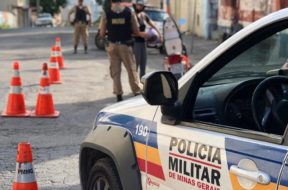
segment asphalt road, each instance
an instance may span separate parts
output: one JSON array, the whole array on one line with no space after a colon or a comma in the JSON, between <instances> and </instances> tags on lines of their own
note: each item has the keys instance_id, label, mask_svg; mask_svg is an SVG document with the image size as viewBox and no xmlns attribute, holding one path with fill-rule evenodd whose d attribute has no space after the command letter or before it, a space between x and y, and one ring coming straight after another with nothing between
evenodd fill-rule
<instances>
[{"instance_id":1,"label":"asphalt road","mask_svg":"<svg viewBox=\"0 0 288 190\"><path fill-rule=\"evenodd\" d=\"M41 74L42 63L49 61L50 52L50 48L54 43L56 36L61 37L63 53L65 61L65 69L61 71L61 78L64 84L58 85L52 85L50 89L53 95L55 108L61 112L60 118L54 119L16 118L0 118L0 190L6 190L11 189L15 174L17 147L19 142L27 141L30 142L33 150L33 162L39 189L43 190L47 189L60 190L80 190L80 184L78 170L78 156L81 143L92 127L94 118L98 111L107 105L115 103L115 98L112 92L112 83L109 73L109 63L105 52L97 50L93 44L94 40L95 31L91 31L89 50L89 55L84 54L82 46L79 47L79 52L76 56L72 54L72 28L56 29L48 29L42 28L38 29L4 31L0 31L0 111L4 110L7 102L7 96L9 92L9 82L12 75L12 64L14 60L18 60L20 65L23 88L26 101L26 106L28 110L33 110L35 105L38 91L38 85ZM196 62L208 52L215 47L216 42L207 42L206 45L201 41L194 41L193 53L196 55L192 57L192 62ZM157 50L149 50L147 71L159 70L163 70L163 56L159 54ZM123 66L122 80L125 94L124 99L127 99L132 96L128 83L128 78Z\"/></svg>"}]
</instances>

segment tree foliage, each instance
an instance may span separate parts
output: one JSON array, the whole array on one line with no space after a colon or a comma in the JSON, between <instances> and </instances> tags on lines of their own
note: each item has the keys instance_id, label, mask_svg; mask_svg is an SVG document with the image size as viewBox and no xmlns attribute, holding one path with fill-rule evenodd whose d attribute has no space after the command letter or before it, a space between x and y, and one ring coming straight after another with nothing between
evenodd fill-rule
<instances>
[{"instance_id":1,"label":"tree foliage","mask_svg":"<svg viewBox=\"0 0 288 190\"><path fill-rule=\"evenodd\" d=\"M105 10L106 10L110 8L111 4L111 0L96 0L96 2L100 5L102 5L104 11Z\"/></svg>"},{"instance_id":2,"label":"tree foliage","mask_svg":"<svg viewBox=\"0 0 288 190\"><path fill-rule=\"evenodd\" d=\"M40 6L42 7L41 12L50 13L53 15L60 12L60 7L65 7L67 3L67 0L39 0L40 2ZM37 0L30 0L30 6L32 6L36 7L37 5Z\"/></svg>"},{"instance_id":3,"label":"tree foliage","mask_svg":"<svg viewBox=\"0 0 288 190\"><path fill-rule=\"evenodd\" d=\"M106 10L110 8L111 6L111 0L94 0L100 5L102 5L104 11L105 10ZM122 2L130 2L133 0L122 0Z\"/></svg>"}]
</instances>

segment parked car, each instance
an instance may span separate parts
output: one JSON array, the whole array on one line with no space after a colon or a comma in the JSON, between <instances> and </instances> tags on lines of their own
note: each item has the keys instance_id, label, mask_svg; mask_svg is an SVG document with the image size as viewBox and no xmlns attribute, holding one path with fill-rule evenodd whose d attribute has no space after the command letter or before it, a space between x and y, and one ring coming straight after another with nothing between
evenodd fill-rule
<instances>
[{"instance_id":1,"label":"parked car","mask_svg":"<svg viewBox=\"0 0 288 190\"><path fill-rule=\"evenodd\" d=\"M148 189L179 189L184 190L199 189L212 190L253 189L284 189L288 187L288 127L288 70L286 62L288 55L288 9L283 9L256 21L232 36L205 57L193 67L177 82L172 73L161 71L148 74L143 77L144 87L143 97L136 97L103 109L97 114L93 128L81 145L80 158L80 172L82 189Z\"/></svg>"},{"instance_id":2,"label":"parked car","mask_svg":"<svg viewBox=\"0 0 288 190\"><path fill-rule=\"evenodd\" d=\"M54 26L53 22L53 18L51 14L49 13L43 13L39 14L39 15L35 22L35 26L39 27L44 26L48 26L52 27Z\"/></svg>"},{"instance_id":3,"label":"parked car","mask_svg":"<svg viewBox=\"0 0 288 190\"><path fill-rule=\"evenodd\" d=\"M169 15L164 11L158 8L154 7L147 6L145 9L145 13L147 13L147 14L163 34L163 25L164 21ZM95 36L95 44L97 48L101 50L105 50L105 40L101 39L100 38L99 33L99 29ZM163 53L166 52L165 51L163 47L163 44L159 42L160 43L147 43L147 47L152 48L158 48L162 54ZM132 8L132 4L130 3L125 3L125 6L129 7L134 11ZM147 32L149 28L147 26Z\"/></svg>"}]
</instances>

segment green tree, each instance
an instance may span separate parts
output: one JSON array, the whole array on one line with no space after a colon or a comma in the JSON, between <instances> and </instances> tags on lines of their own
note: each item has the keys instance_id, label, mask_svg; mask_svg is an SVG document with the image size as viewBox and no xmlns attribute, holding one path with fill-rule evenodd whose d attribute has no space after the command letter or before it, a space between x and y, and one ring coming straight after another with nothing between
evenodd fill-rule
<instances>
[{"instance_id":1,"label":"green tree","mask_svg":"<svg viewBox=\"0 0 288 190\"><path fill-rule=\"evenodd\" d=\"M106 10L110 8L111 4L111 0L96 0L96 2L100 5L102 5L104 11L105 10Z\"/></svg>"},{"instance_id":2,"label":"green tree","mask_svg":"<svg viewBox=\"0 0 288 190\"><path fill-rule=\"evenodd\" d=\"M98 4L103 6L103 10L106 10L110 8L111 6L111 0L95 0ZM122 2L130 2L133 0L122 0Z\"/></svg>"},{"instance_id":3,"label":"green tree","mask_svg":"<svg viewBox=\"0 0 288 190\"><path fill-rule=\"evenodd\" d=\"M40 12L51 13L53 15L60 12L60 7L65 7L67 3L67 0L39 0L40 2L40 6L42 7L42 11ZM36 7L37 1L38 0L30 0L30 6L32 6Z\"/></svg>"}]
</instances>

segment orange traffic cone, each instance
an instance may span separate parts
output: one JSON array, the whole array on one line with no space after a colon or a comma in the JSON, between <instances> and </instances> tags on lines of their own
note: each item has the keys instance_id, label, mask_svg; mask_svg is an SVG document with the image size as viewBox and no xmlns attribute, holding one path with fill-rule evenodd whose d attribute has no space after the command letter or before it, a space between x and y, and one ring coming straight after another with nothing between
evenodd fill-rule
<instances>
[{"instance_id":1,"label":"orange traffic cone","mask_svg":"<svg viewBox=\"0 0 288 190\"><path fill-rule=\"evenodd\" d=\"M59 68L62 69L64 68L64 60L61 47L61 41L60 37L56 37L55 47L57 60L58 60Z\"/></svg>"},{"instance_id":2,"label":"orange traffic cone","mask_svg":"<svg viewBox=\"0 0 288 190\"><path fill-rule=\"evenodd\" d=\"M49 68L48 70L49 72L50 83L53 84L61 84L62 82L60 78L60 75L58 62L57 58L54 53L56 49L54 45L51 49L51 54Z\"/></svg>"},{"instance_id":3,"label":"orange traffic cone","mask_svg":"<svg viewBox=\"0 0 288 190\"><path fill-rule=\"evenodd\" d=\"M27 117L30 115L30 111L26 111L25 105L25 101L24 96L22 93L22 89L21 85L22 85L19 68L19 64L18 62L14 62L13 68L14 72L14 74L10 82L10 92L8 97L8 101L6 109L1 115L4 117Z\"/></svg>"},{"instance_id":4,"label":"orange traffic cone","mask_svg":"<svg viewBox=\"0 0 288 190\"><path fill-rule=\"evenodd\" d=\"M38 190L38 186L36 180L32 162L32 152L30 144L26 142L23 142L18 144L17 156L16 161L16 174L15 179L13 185L13 190Z\"/></svg>"},{"instance_id":5,"label":"orange traffic cone","mask_svg":"<svg viewBox=\"0 0 288 190\"><path fill-rule=\"evenodd\" d=\"M58 117L60 113L59 111L55 111L54 107L52 94L49 91L49 79L47 73L47 65L48 64L44 63L42 69L42 76L40 80L40 87L36 105L35 111L33 111L31 116L33 117L52 118Z\"/></svg>"}]
</instances>

